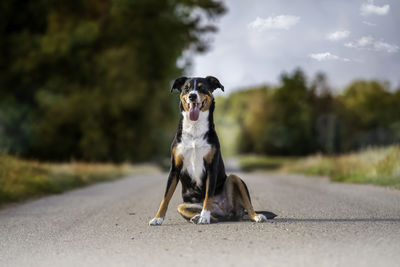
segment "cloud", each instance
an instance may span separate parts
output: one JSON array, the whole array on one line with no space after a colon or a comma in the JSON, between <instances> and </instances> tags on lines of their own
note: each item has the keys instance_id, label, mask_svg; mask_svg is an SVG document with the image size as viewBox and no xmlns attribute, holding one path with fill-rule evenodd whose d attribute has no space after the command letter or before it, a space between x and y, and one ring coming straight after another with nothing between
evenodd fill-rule
<instances>
[{"instance_id":1,"label":"cloud","mask_svg":"<svg viewBox=\"0 0 400 267\"><path fill-rule=\"evenodd\" d=\"M360 12L362 16L367 16L372 14L377 15L385 15L389 12L390 8L390 5L386 4L387 5L380 6L374 5L374 4L373 0L369 0L367 3L363 3L360 8Z\"/></svg>"},{"instance_id":2,"label":"cloud","mask_svg":"<svg viewBox=\"0 0 400 267\"><path fill-rule=\"evenodd\" d=\"M357 48L370 50L379 51L385 51L389 53L395 53L399 51L400 47L394 44L390 44L383 41L377 41L371 36L364 36L359 39L359 40L352 42L345 43L345 46L351 48Z\"/></svg>"},{"instance_id":3,"label":"cloud","mask_svg":"<svg viewBox=\"0 0 400 267\"><path fill-rule=\"evenodd\" d=\"M265 18L265 19L258 17L255 20L248 24L249 29L254 29L260 31L271 29L283 29L287 30L292 27L296 25L300 20L300 17L289 15L280 15L278 16Z\"/></svg>"},{"instance_id":4,"label":"cloud","mask_svg":"<svg viewBox=\"0 0 400 267\"><path fill-rule=\"evenodd\" d=\"M348 31L338 31L330 33L325 37L329 40L334 41L336 41L341 40L347 38L350 34L350 32Z\"/></svg>"},{"instance_id":5,"label":"cloud","mask_svg":"<svg viewBox=\"0 0 400 267\"><path fill-rule=\"evenodd\" d=\"M377 24L366 21L362 21L362 23L367 25L370 26L377 26Z\"/></svg>"},{"instance_id":6,"label":"cloud","mask_svg":"<svg viewBox=\"0 0 400 267\"><path fill-rule=\"evenodd\" d=\"M318 61L336 60L347 62L351 61L350 59L346 58L342 58L336 55L332 54L329 52L326 52L322 53L314 53L309 55L309 57Z\"/></svg>"},{"instance_id":7,"label":"cloud","mask_svg":"<svg viewBox=\"0 0 400 267\"><path fill-rule=\"evenodd\" d=\"M389 53L395 53L399 51L399 46L392 44L387 43L382 41L378 41L374 43L374 49L378 51L384 50Z\"/></svg>"},{"instance_id":8,"label":"cloud","mask_svg":"<svg viewBox=\"0 0 400 267\"><path fill-rule=\"evenodd\" d=\"M358 40L354 42L349 42L345 44L346 47L355 48L364 48L372 45L374 41L374 38L370 36L365 36L363 37L362 37Z\"/></svg>"}]
</instances>

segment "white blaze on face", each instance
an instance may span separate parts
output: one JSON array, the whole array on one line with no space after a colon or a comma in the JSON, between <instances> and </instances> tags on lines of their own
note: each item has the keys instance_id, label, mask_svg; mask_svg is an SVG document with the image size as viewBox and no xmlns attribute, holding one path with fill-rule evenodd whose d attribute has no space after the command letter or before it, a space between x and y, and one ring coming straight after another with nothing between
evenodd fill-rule
<instances>
[{"instance_id":1,"label":"white blaze on face","mask_svg":"<svg viewBox=\"0 0 400 267\"><path fill-rule=\"evenodd\" d=\"M200 96L197 90L193 90L191 91L187 94L187 95L186 99L187 103L191 103L192 102L189 98L189 96L193 94L196 95L196 101L194 102L199 103L200 101Z\"/></svg>"}]
</instances>

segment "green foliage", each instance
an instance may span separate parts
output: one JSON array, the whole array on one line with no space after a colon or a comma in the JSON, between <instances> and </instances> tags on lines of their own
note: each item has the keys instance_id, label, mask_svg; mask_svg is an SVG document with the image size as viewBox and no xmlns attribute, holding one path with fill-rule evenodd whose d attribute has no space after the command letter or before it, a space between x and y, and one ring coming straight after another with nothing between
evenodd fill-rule
<instances>
[{"instance_id":1,"label":"green foliage","mask_svg":"<svg viewBox=\"0 0 400 267\"><path fill-rule=\"evenodd\" d=\"M291 75L285 74L281 76L282 85L277 88L273 88L265 86L260 88L235 93L231 95L222 111L226 114L232 113L236 119L240 129L237 143L239 153L266 153L276 155L301 155L309 153L315 150L315 146L313 138L313 122L312 95L307 88L305 76L301 70L297 70Z\"/></svg>"},{"instance_id":2,"label":"green foliage","mask_svg":"<svg viewBox=\"0 0 400 267\"><path fill-rule=\"evenodd\" d=\"M53 1L41 0L27 3L18 1L2 1L0 12L1 59L0 64L0 134L0 150L25 156L53 160L67 160L71 158L101 161L146 160L165 155L171 138L177 103L169 94L170 81L183 71L175 64L184 51L203 52L208 48L207 35L217 30L213 24L208 23L208 19L215 19L225 12L224 6L219 2L212 0L191 1L183 0L125 0Z\"/></svg>"},{"instance_id":3,"label":"green foliage","mask_svg":"<svg viewBox=\"0 0 400 267\"><path fill-rule=\"evenodd\" d=\"M271 100L274 105L274 110L270 113L270 117L268 121L269 127L265 138L267 142L264 149L271 150L273 154L302 155L312 152L315 148L315 144L313 141L313 117L311 101L312 95L308 89L306 83L306 79L304 74L301 70L297 70L291 75L284 74L281 79L282 85L275 90Z\"/></svg>"},{"instance_id":4,"label":"green foliage","mask_svg":"<svg viewBox=\"0 0 400 267\"><path fill-rule=\"evenodd\" d=\"M395 92L390 92L388 84L383 84L376 81L355 81L348 87L344 91L338 98L342 108L338 112L340 118L342 130L342 136L347 136L343 141L342 150L356 149L372 145L389 145L400 141L400 136L396 130L400 122L400 104L399 89Z\"/></svg>"},{"instance_id":5,"label":"green foliage","mask_svg":"<svg viewBox=\"0 0 400 267\"><path fill-rule=\"evenodd\" d=\"M400 142L400 88L393 92L389 88L388 84L375 81L355 81L342 91L341 95L333 95L324 74L319 74L308 84L305 75L301 70L297 69L293 73L282 75L280 85L276 87L260 87L234 93L224 100L222 107L216 109L217 115L222 121L220 126L225 133L223 122L227 122L229 129L235 124L240 128L235 131L236 141L230 142L229 146L236 146L235 153L250 153L287 156L306 155L319 152L330 154L346 152L370 146L377 146L388 145ZM226 146L223 139L221 145Z\"/></svg>"}]
</instances>

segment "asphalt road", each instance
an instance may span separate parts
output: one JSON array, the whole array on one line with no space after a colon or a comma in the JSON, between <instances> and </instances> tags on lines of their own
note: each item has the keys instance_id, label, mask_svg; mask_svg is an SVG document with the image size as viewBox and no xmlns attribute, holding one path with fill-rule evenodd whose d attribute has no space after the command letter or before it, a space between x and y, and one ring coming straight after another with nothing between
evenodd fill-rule
<instances>
[{"instance_id":1,"label":"asphalt road","mask_svg":"<svg viewBox=\"0 0 400 267\"><path fill-rule=\"evenodd\" d=\"M258 173L239 175L247 182L256 209L273 211L279 217L266 223L237 222L208 225L194 225L186 222L176 211L176 206L181 202L180 187L173 198L165 221L161 227L149 227L148 222L155 214L165 187L166 174L138 175L114 182L99 184L60 195L48 197L13 207L9 207L0 211L0 266L207 266L330 266L400 266L400 191L364 185L355 185L331 183L326 179L309 178L291 175Z\"/></svg>"}]
</instances>

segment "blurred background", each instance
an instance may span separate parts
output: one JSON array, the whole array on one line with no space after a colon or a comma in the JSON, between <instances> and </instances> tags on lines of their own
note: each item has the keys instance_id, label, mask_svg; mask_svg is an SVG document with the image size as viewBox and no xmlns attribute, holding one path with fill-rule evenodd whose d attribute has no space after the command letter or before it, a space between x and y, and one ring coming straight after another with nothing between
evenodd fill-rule
<instances>
[{"instance_id":1,"label":"blurred background","mask_svg":"<svg viewBox=\"0 0 400 267\"><path fill-rule=\"evenodd\" d=\"M135 0L51 1L47 0L25 1L6 1L1 2L0 31L1 48L0 77L0 151L23 157L51 161L67 161L72 159L82 161L144 161L166 156L178 117L177 96L170 96L170 82L183 73L185 66L178 66L177 61L185 51L190 53L205 52L209 46L208 35L216 31L214 20L225 13L224 4L209 0L194 1L148 0Z\"/></svg>"},{"instance_id":2,"label":"blurred background","mask_svg":"<svg viewBox=\"0 0 400 267\"><path fill-rule=\"evenodd\" d=\"M160 162L169 157L169 145L176 131L179 115L178 96L169 92L173 80L181 75L194 76L215 75L225 86L225 94L217 93L216 123L224 154L228 156L243 154L298 157L316 154L333 155L357 151L370 147L395 146L400 140L400 65L398 32L400 3L394 0L366 1L293 1L141 0L58 0L13 1L3 0L0 4L0 149L3 158L2 168L10 164L12 157L49 162Z\"/></svg>"}]
</instances>

